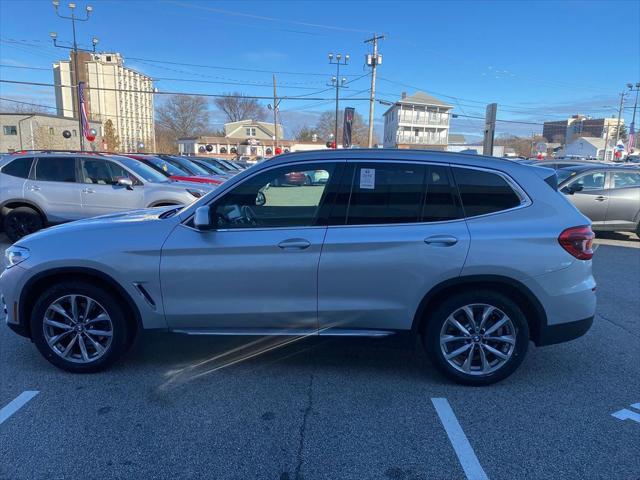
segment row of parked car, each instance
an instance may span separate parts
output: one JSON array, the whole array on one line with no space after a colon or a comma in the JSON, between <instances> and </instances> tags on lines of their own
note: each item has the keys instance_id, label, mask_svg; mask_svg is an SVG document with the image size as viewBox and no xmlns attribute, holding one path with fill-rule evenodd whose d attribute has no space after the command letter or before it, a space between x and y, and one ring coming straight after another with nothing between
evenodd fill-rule
<instances>
[{"instance_id":1,"label":"row of parked car","mask_svg":"<svg viewBox=\"0 0 640 480\"><path fill-rule=\"evenodd\" d=\"M106 214L151 207L188 205L247 167L238 163L222 159L201 157L197 158L167 155L124 154L118 155L84 152L23 151L3 156L0 160L0 213L4 230L9 238L13 242L48 225Z\"/></svg>"},{"instance_id":2,"label":"row of parked car","mask_svg":"<svg viewBox=\"0 0 640 480\"><path fill-rule=\"evenodd\" d=\"M630 162L624 163L602 162L586 159L564 158L549 160L529 160L519 162L534 165L555 169L558 180L558 189L584 214L591 219L593 229L601 231L634 231L640 238L640 165Z\"/></svg>"}]
</instances>

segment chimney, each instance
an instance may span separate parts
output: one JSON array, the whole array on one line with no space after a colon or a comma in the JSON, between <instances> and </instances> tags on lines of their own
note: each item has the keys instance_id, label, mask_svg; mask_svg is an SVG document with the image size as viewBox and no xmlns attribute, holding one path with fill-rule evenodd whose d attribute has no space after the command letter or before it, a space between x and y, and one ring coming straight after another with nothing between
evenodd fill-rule
<instances>
[{"instance_id":1,"label":"chimney","mask_svg":"<svg viewBox=\"0 0 640 480\"><path fill-rule=\"evenodd\" d=\"M403 99L403 100L407 98L407 94L404 90L401 95L401 99Z\"/></svg>"}]
</instances>

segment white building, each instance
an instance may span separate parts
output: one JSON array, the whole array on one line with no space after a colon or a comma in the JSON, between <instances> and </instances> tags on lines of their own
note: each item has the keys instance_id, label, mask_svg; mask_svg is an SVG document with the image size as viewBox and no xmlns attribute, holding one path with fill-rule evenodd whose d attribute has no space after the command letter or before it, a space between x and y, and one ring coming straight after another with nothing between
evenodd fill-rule
<instances>
[{"instance_id":1,"label":"white building","mask_svg":"<svg viewBox=\"0 0 640 480\"><path fill-rule=\"evenodd\" d=\"M402 98L387 110L384 114L384 148L415 148L445 150L448 143L448 137L451 106L423 92L418 92L408 97L403 91Z\"/></svg>"},{"instance_id":2,"label":"white building","mask_svg":"<svg viewBox=\"0 0 640 480\"><path fill-rule=\"evenodd\" d=\"M615 140L610 139L607 146L606 157L604 156L605 148L605 139L598 137L580 137L565 146L564 150L561 153L562 156L576 156L590 158L594 158L602 160L603 158L607 161L611 161L613 159L615 146Z\"/></svg>"},{"instance_id":3,"label":"white building","mask_svg":"<svg viewBox=\"0 0 640 480\"><path fill-rule=\"evenodd\" d=\"M85 96L88 119L100 122L103 128L100 134L104 134L104 124L110 119L119 138L121 151L138 151L140 142L151 150L155 149L155 134L153 93L154 89L152 78L124 66L124 59L117 53L89 53L83 52L78 54L78 80L86 82ZM64 85L55 88L58 115L77 119L76 95L72 88L64 86L75 85L73 62L69 60L54 63L53 68L55 85Z\"/></svg>"}]
</instances>

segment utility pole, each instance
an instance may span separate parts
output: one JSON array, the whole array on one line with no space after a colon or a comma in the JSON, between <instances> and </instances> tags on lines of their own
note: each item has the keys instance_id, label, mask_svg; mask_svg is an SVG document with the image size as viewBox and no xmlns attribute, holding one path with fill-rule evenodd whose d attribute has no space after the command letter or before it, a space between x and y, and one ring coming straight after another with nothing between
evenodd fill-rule
<instances>
[{"instance_id":1,"label":"utility pole","mask_svg":"<svg viewBox=\"0 0 640 480\"><path fill-rule=\"evenodd\" d=\"M383 34L378 36L375 33L371 39L367 39L364 43L373 43L373 52L371 55L367 55L366 60L367 65L372 68L370 97L369 114L368 147L372 148L373 144L374 114L376 79L376 66L382 63L382 55L378 55L378 40L382 40L385 38Z\"/></svg>"},{"instance_id":2,"label":"utility pole","mask_svg":"<svg viewBox=\"0 0 640 480\"><path fill-rule=\"evenodd\" d=\"M633 110L632 120L629 131L628 149L630 145L630 147L635 150L637 132L635 130L635 126L636 112L638 104L638 94L640 91L640 82L635 83L635 89L636 95ZM634 90L634 85L628 82L627 86L632 93ZM627 153L632 153L631 151Z\"/></svg>"},{"instance_id":3,"label":"utility pole","mask_svg":"<svg viewBox=\"0 0 640 480\"><path fill-rule=\"evenodd\" d=\"M346 88L346 78L339 79L341 78L339 73L341 65L347 65L350 58L350 54L345 54L343 61L342 58L342 54L339 53L335 55L335 62L333 53L329 53L328 56L330 64L336 64L336 76L332 77L332 83L326 86L334 86L336 90L335 111L334 141L334 148L337 149L338 141L338 125L339 103L339 88Z\"/></svg>"},{"instance_id":4,"label":"utility pole","mask_svg":"<svg viewBox=\"0 0 640 480\"><path fill-rule=\"evenodd\" d=\"M76 30L75 21L88 21L89 17L93 10L93 7L89 5L86 6L86 12L84 18L76 17L75 12L76 4L72 2L67 5L71 12L70 16L61 15L58 9L60 4L59 0L52 1L57 16L63 19L70 20L72 24L73 42L73 46L70 47L57 44L57 32L51 32L50 36L55 47L67 49L73 51L74 72L76 107L76 113L78 117L78 133L80 141L80 150L84 152L84 142L82 122L82 114L80 102L80 95L78 61L78 52L82 51L95 53L96 46L99 40L95 37L92 38L93 49L89 50L83 49L78 47L76 37Z\"/></svg>"},{"instance_id":5,"label":"utility pole","mask_svg":"<svg viewBox=\"0 0 640 480\"><path fill-rule=\"evenodd\" d=\"M626 94L625 90L620 93L620 103L618 113L617 123L616 134L616 138L615 142L617 146L617 144L619 139L621 122L621 116L623 108L624 100Z\"/></svg>"},{"instance_id":6,"label":"utility pole","mask_svg":"<svg viewBox=\"0 0 640 480\"><path fill-rule=\"evenodd\" d=\"M276 78L275 74L272 75L273 81L273 101L274 109L273 107L274 127L274 155L278 144L277 118L278 101L277 96Z\"/></svg>"},{"instance_id":7,"label":"utility pole","mask_svg":"<svg viewBox=\"0 0 640 480\"><path fill-rule=\"evenodd\" d=\"M277 120L278 110L281 99L278 99L277 95L276 82L276 78L275 74L272 75L273 81L273 105L271 104L267 105L268 109L273 111L273 119L274 129L273 142L274 140L273 155L276 155L276 150L278 146L278 133L277 129L278 127Z\"/></svg>"}]
</instances>

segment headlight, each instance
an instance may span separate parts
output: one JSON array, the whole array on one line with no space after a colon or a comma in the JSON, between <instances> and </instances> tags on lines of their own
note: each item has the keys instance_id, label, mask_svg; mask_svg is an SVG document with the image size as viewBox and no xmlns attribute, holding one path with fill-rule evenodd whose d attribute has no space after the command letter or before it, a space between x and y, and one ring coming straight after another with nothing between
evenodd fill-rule
<instances>
[{"instance_id":1,"label":"headlight","mask_svg":"<svg viewBox=\"0 0 640 480\"><path fill-rule=\"evenodd\" d=\"M187 189L187 192L191 194L193 196L197 198L199 198L203 196L204 192L200 190L194 189Z\"/></svg>"},{"instance_id":2,"label":"headlight","mask_svg":"<svg viewBox=\"0 0 640 480\"><path fill-rule=\"evenodd\" d=\"M5 250L5 264L6 268L10 268L22 262L30 257L30 252L28 248L13 245Z\"/></svg>"}]
</instances>

